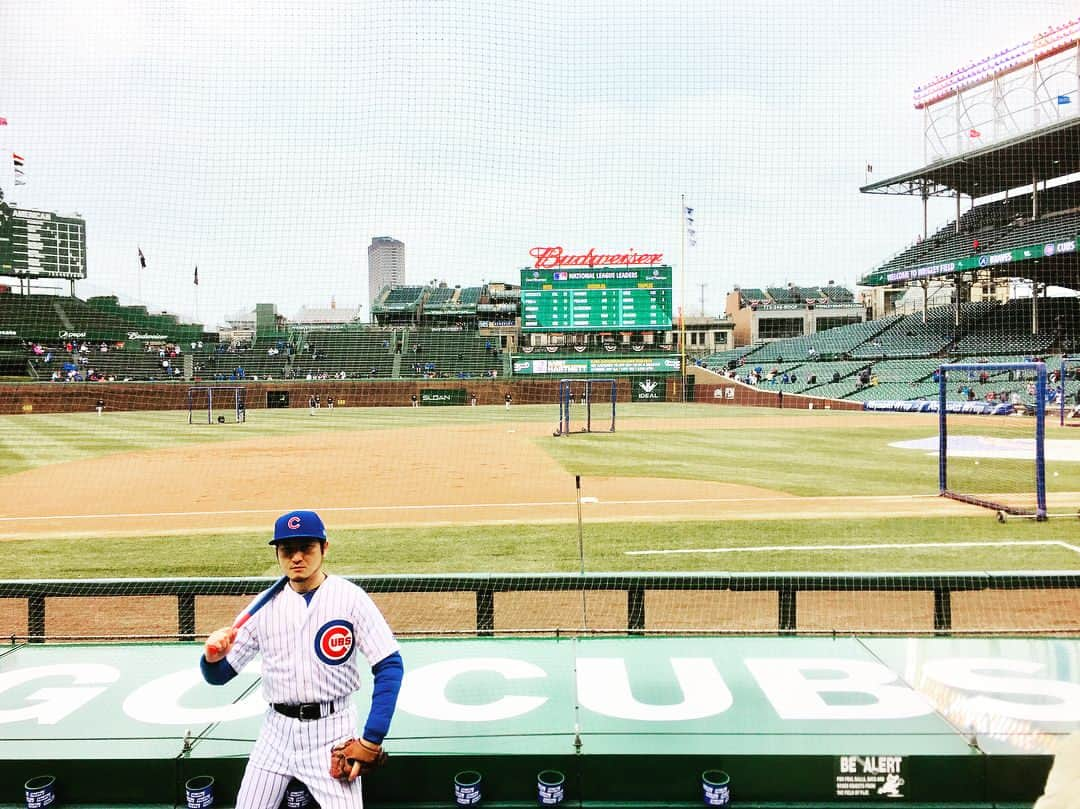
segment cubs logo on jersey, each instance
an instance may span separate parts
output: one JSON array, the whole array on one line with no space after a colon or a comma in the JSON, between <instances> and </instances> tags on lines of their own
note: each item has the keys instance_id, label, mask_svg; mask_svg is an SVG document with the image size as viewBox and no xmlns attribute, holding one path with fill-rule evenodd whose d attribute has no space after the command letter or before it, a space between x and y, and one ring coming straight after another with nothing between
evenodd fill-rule
<instances>
[{"instance_id":1,"label":"cubs logo on jersey","mask_svg":"<svg viewBox=\"0 0 1080 809\"><path fill-rule=\"evenodd\" d=\"M341 619L326 622L315 634L314 645L315 652L319 659L329 665L340 665L348 660L353 650L354 642L354 628L351 622Z\"/></svg>"}]
</instances>

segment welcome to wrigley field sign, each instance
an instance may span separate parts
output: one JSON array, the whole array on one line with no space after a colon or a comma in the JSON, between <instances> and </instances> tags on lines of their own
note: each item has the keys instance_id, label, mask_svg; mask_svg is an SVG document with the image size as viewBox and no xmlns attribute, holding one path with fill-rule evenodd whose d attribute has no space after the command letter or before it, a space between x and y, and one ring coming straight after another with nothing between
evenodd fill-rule
<instances>
[{"instance_id":1,"label":"welcome to wrigley field sign","mask_svg":"<svg viewBox=\"0 0 1080 809\"><path fill-rule=\"evenodd\" d=\"M615 799L693 801L700 769L721 766L731 775L735 799L888 802L972 802L1003 790L1021 802L1036 797L1057 739L1080 728L1080 641L1063 639L767 638L514 639L416 640L402 642L406 673L388 746L402 778L371 781L371 788L439 800L441 792L407 777L411 767L485 767L493 789L510 789L518 767L570 765L594 772L593 789ZM198 669L198 644L158 646L20 646L0 655L0 784L57 758L99 767L98 758L153 759L174 763L185 736L197 741L187 755L238 773L267 711L258 686L258 660L223 688L204 684ZM361 719L370 698L368 687L356 697ZM643 780L641 756L649 757L651 778Z\"/></svg>"}]
</instances>

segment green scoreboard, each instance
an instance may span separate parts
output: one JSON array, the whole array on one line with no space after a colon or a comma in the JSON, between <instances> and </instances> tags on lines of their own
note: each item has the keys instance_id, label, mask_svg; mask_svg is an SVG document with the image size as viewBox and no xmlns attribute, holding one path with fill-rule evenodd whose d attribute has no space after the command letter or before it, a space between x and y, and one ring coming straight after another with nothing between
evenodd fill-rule
<instances>
[{"instance_id":1,"label":"green scoreboard","mask_svg":"<svg viewBox=\"0 0 1080 809\"><path fill-rule=\"evenodd\" d=\"M544 269L522 269L521 274L522 330L536 332L667 330L672 327L672 270L670 266L653 266L645 268L622 268L614 267L558 270Z\"/></svg>"},{"instance_id":2,"label":"green scoreboard","mask_svg":"<svg viewBox=\"0 0 1080 809\"><path fill-rule=\"evenodd\" d=\"M86 278L86 252L85 221L78 218L60 216L54 213L9 206L0 202L0 275L61 278L76 280Z\"/></svg>"}]
</instances>

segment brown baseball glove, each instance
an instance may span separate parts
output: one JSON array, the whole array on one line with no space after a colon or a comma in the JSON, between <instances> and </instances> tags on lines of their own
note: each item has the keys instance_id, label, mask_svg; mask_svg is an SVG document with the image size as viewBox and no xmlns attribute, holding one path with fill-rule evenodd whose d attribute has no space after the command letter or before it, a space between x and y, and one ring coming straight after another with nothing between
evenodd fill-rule
<instances>
[{"instance_id":1,"label":"brown baseball glove","mask_svg":"<svg viewBox=\"0 0 1080 809\"><path fill-rule=\"evenodd\" d=\"M339 743L332 748L329 772L331 776L337 779L351 782L360 776L369 774L383 765L389 756L380 746L364 739L350 739Z\"/></svg>"}]
</instances>

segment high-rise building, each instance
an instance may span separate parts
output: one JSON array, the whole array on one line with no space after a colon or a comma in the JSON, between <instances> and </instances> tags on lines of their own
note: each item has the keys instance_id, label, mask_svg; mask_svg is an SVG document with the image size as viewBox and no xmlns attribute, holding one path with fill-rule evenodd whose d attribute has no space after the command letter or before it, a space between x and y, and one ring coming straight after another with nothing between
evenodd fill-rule
<instances>
[{"instance_id":1,"label":"high-rise building","mask_svg":"<svg viewBox=\"0 0 1080 809\"><path fill-rule=\"evenodd\" d=\"M405 259L403 242L387 236L373 238L368 248L369 288L369 297L368 312L371 313L371 308L380 290L386 285L403 285L405 281Z\"/></svg>"}]
</instances>

